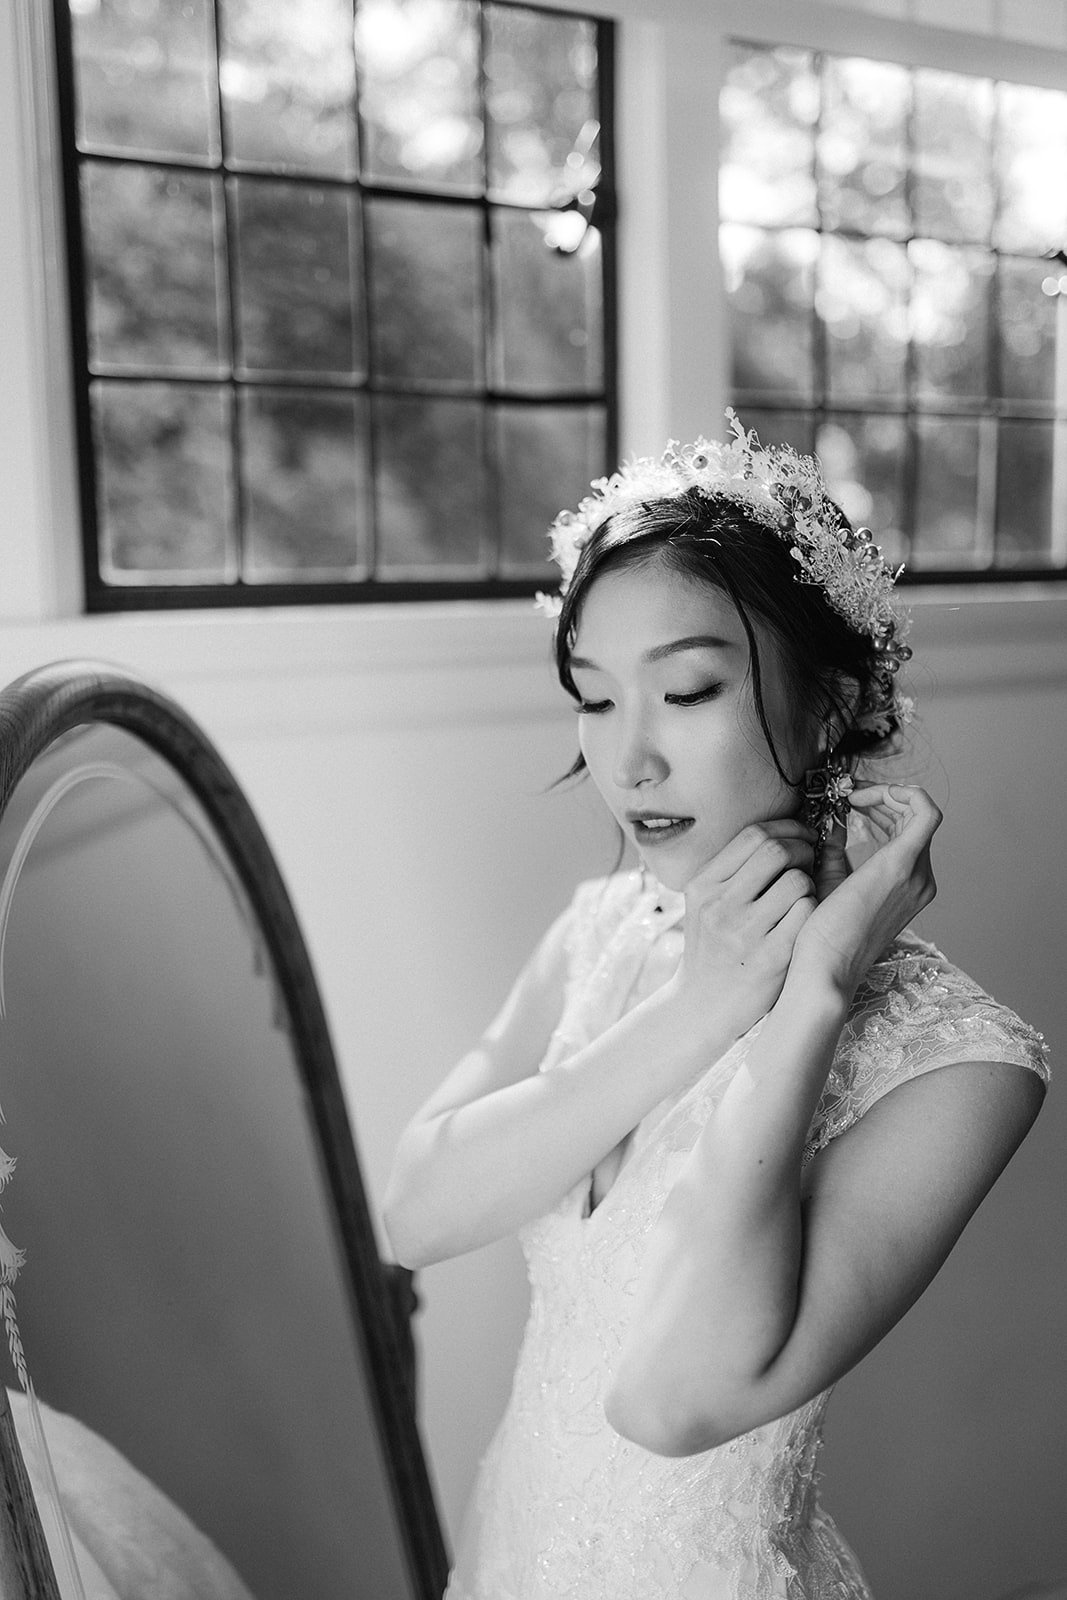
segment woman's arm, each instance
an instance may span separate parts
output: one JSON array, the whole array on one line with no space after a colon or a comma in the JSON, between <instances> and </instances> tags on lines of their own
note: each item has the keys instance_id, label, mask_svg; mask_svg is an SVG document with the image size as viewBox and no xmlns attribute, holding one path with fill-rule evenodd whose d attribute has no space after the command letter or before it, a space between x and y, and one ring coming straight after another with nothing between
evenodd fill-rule
<instances>
[{"instance_id":1,"label":"woman's arm","mask_svg":"<svg viewBox=\"0 0 1067 1600\"><path fill-rule=\"evenodd\" d=\"M640 1004L588 1046L547 1071L536 1071L558 1017L546 1003L547 993L562 992L557 953L543 948L520 978L504 1008L475 1050L466 1055L401 1135L383 1206L384 1223L398 1260L414 1269L468 1251L509 1233L543 1213L599 1162L661 1099L723 1053L739 1034L723 1009L719 1028L697 1033L678 1027L669 995L663 990Z\"/></svg>"},{"instance_id":2,"label":"woman's arm","mask_svg":"<svg viewBox=\"0 0 1067 1600\"><path fill-rule=\"evenodd\" d=\"M766 1012L781 991L800 920L791 910L811 889L796 863L811 864L811 831L792 819L780 819L745 830L717 859L716 872L726 899L722 921L728 933L702 967L703 990L668 983L583 1048L546 1072L537 1070L561 1013L565 972L564 920L554 926L476 1050L465 1056L404 1131L384 1200L385 1226L398 1260L415 1269L503 1237L544 1212L591 1170L656 1104L718 1058ZM752 900L767 889L782 931L770 939Z\"/></svg>"},{"instance_id":3,"label":"woman's arm","mask_svg":"<svg viewBox=\"0 0 1067 1600\"><path fill-rule=\"evenodd\" d=\"M653 1450L672 1455L701 1451L793 1409L837 1379L881 1338L929 1283L966 1223L1028 1129L1040 1105L1041 1082L1024 1069L998 1063L946 1067L894 1090L803 1170L804 1143L856 984L875 954L933 891L927 851L940 814L917 790L906 805L899 801L890 844L824 901L799 935L789 976L762 1032L705 1128L651 1236L628 1341L606 1402L607 1418L620 1432Z\"/></svg>"},{"instance_id":4,"label":"woman's arm","mask_svg":"<svg viewBox=\"0 0 1067 1600\"><path fill-rule=\"evenodd\" d=\"M642 1275L629 1339L605 1405L608 1420L623 1434L659 1454L684 1455L710 1448L794 1409L840 1378L880 1340L929 1284L969 1219L1029 1129L1042 1101L1043 1086L1036 1074L1012 1064L971 1062L944 1067L895 1088L801 1171L802 1133L814 1108L808 1087L824 1077L841 1022L835 999L791 992L788 981L780 1001L702 1135L654 1230Z\"/></svg>"}]
</instances>

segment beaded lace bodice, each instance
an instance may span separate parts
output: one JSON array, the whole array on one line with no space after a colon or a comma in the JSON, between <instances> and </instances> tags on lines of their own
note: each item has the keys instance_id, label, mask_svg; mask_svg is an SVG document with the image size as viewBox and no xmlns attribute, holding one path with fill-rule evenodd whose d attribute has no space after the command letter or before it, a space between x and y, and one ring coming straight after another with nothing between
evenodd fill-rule
<instances>
[{"instance_id":1,"label":"beaded lace bodice","mask_svg":"<svg viewBox=\"0 0 1067 1600\"><path fill-rule=\"evenodd\" d=\"M678 1459L655 1455L616 1434L603 1417L603 1397L623 1344L647 1236L696 1139L762 1024L758 1024L717 1062L653 1109L635 1130L610 1188L592 1212L587 1178L520 1233L531 1282L531 1308L507 1410L482 1463L463 1528L447 1600L867 1600L869 1593L855 1560L818 1503L814 1475L827 1390L796 1411L716 1449ZM951 1061L994 1059L1021 1063L1048 1077L1041 1037L992 1000L930 945L905 934L876 963L856 998L808 1138L809 1159L896 1084ZM541 1069L558 1064L667 980L681 952L682 896L647 887L636 873L581 885L571 905L568 935L569 970L563 1013Z\"/></svg>"}]
</instances>

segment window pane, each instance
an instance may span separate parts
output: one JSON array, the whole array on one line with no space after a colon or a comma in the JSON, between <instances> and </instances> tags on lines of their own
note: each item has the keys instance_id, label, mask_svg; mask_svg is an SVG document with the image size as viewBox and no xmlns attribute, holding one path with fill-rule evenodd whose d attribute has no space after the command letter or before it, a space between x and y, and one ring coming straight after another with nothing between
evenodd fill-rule
<instances>
[{"instance_id":1,"label":"window pane","mask_svg":"<svg viewBox=\"0 0 1067 1600\"><path fill-rule=\"evenodd\" d=\"M990 311L995 257L983 250L948 245L932 240L914 240L909 247L909 257L914 274L911 320L917 395L927 399L942 397L955 401L984 398L989 392Z\"/></svg>"},{"instance_id":2,"label":"window pane","mask_svg":"<svg viewBox=\"0 0 1067 1600\"><path fill-rule=\"evenodd\" d=\"M500 511L502 530L501 570L505 575L542 574L550 581L555 570L549 566L548 529L562 508L573 508L588 493L591 480L602 473L605 450L605 419L603 407L504 406L497 413L498 454L501 486Z\"/></svg>"},{"instance_id":3,"label":"window pane","mask_svg":"<svg viewBox=\"0 0 1067 1600\"><path fill-rule=\"evenodd\" d=\"M811 412L773 409L745 406L741 419L746 428L754 430L765 447L778 443L787 444L802 454L812 454L814 449L814 417Z\"/></svg>"},{"instance_id":4,"label":"window pane","mask_svg":"<svg viewBox=\"0 0 1067 1600\"><path fill-rule=\"evenodd\" d=\"M88 6L70 1L77 83L77 139L80 146L139 155L217 161L219 153L215 51L211 0L188 0L177 6L166 0L100 0Z\"/></svg>"},{"instance_id":5,"label":"window pane","mask_svg":"<svg viewBox=\"0 0 1067 1600\"><path fill-rule=\"evenodd\" d=\"M366 362L362 308L356 316L357 289L352 274L361 258L357 201L352 191L252 178L231 179L237 255L238 363L245 370L364 375Z\"/></svg>"},{"instance_id":6,"label":"window pane","mask_svg":"<svg viewBox=\"0 0 1067 1600\"><path fill-rule=\"evenodd\" d=\"M828 393L836 399L869 396L903 396L905 389L907 338L907 264L904 246L888 240L851 241L831 235L823 235L816 305L826 331Z\"/></svg>"},{"instance_id":7,"label":"window pane","mask_svg":"<svg viewBox=\"0 0 1067 1600\"><path fill-rule=\"evenodd\" d=\"M482 130L478 98L478 7L469 0L357 0L355 41L359 70L363 174L367 179L469 193L479 193L483 187Z\"/></svg>"},{"instance_id":8,"label":"window pane","mask_svg":"<svg viewBox=\"0 0 1067 1600\"><path fill-rule=\"evenodd\" d=\"M993 192L992 135L993 84L987 80L942 72L921 70L915 73L915 174L913 196L915 233L935 238L983 243L989 240L992 221Z\"/></svg>"},{"instance_id":9,"label":"window pane","mask_svg":"<svg viewBox=\"0 0 1067 1600\"><path fill-rule=\"evenodd\" d=\"M1067 93L1008 83L998 84L997 153L1000 205L994 241L1001 249L1039 253L1062 247L1067 239Z\"/></svg>"},{"instance_id":10,"label":"window pane","mask_svg":"<svg viewBox=\"0 0 1067 1600\"><path fill-rule=\"evenodd\" d=\"M548 243L556 213L531 213L515 210L494 210L492 214L494 303L498 319L494 347L495 382L501 387L525 391L580 391L602 385L602 270L599 232L589 229L577 251L563 253Z\"/></svg>"},{"instance_id":11,"label":"window pane","mask_svg":"<svg viewBox=\"0 0 1067 1600\"><path fill-rule=\"evenodd\" d=\"M364 207L370 259L369 299L374 373L378 378L469 386L484 383L482 319L482 213L473 206L368 198Z\"/></svg>"},{"instance_id":12,"label":"window pane","mask_svg":"<svg viewBox=\"0 0 1067 1600\"><path fill-rule=\"evenodd\" d=\"M786 49L768 50L734 43L729 50L727 70L721 93L720 215L726 222L748 222L769 225L797 224L814 225L817 220L814 168L814 131L819 109L819 83L810 52Z\"/></svg>"},{"instance_id":13,"label":"window pane","mask_svg":"<svg viewBox=\"0 0 1067 1600\"><path fill-rule=\"evenodd\" d=\"M988 549L979 529L979 420L974 418L952 419L921 417L917 418L917 469L915 525L911 555L912 567L972 567L988 565Z\"/></svg>"},{"instance_id":14,"label":"window pane","mask_svg":"<svg viewBox=\"0 0 1067 1600\"><path fill-rule=\"evenodd\" d=\"M559 203L592 186L598 177L596 76L597 60L595 24L587 20L489 4L486 8L487 41L485 58L489 192L495 198L533 206Z\"/></svg>"},{"instance_id":15,"label":"window pane","mask_svg":"<svg viewBox=\"0 0 1067 1600\"><path fill-rule=\"evenodd\" d=\"M911 102L910 75L906 68L883 62L830 57L825 60L822 125L818 140L819 192L823 222L826 227L902 237L910 231L906 187L907 153L907 120Z\"/></svg>"},{"instance_id":16,"label":"window pane","mask_svg":"<svg viewBox=\"0 0 1067 1600\"><path fill-rule=\"evenodd\" d=\"M89 350L90 365L126 368L149 365L177 372L220 373L228 363L228 338L221 294L223 223L221 179L149 167L86 161L82 167L82 199L87 243Z\"/></svg>"},{"instance_id":17,"label":"window pane","mask_svg":"<svg viewBox=\"0 0 1067 1600\"><path fill-rule=\"evenodd\" d=\"M365 559L369 521L366 396L349 394L316 395L255 389L241 395L242 488L245 519L245 577L254 581L278 581L288 578L360 576Z\"/></svg>"},{"instance_id":18,"label":"window pane","mask_svg":"<svg viewBox=\"0 0 1067 1600\"><path fill-rule=\"evenodd\" d=\"M118 584L225 582L236 576L231 533L232 509L229 392L215 386L96 382L91 389L98 468L98 505L100 568L105 581Z\"/></svg>"},{"instance_id":19,"label":"window pane","mask_svg":"<svg viewBox=\"0 0 1067 1600\"><path fill-rule=\"evenodd\" d=\"M85 244L73 278L85 287L89 369L83 372L85 481L97 498L101 583L91 585L95 610L128 603L105 586L170 587L260 586L383 581L475 584L501 575L547 582L547 529L565 499L577 499L602 472L611 411L605 344L612 219L591 227L600 159L600 41L613 24L544 5L477 0L57 0L60 31L70 28L75 74L60 87L87 148L66 151L78 194L70 235ZM789 239L770 248L788 259L799 247Z\"/></svg>"},{"instance_id":20,"label":"window pane","mask_svg":"<svg viewBox=\"0 0 1067 1600\"><path fill-rule=\"evenodd\" d=\"M814 391L813 347L814 266L819 245L819 235L801 229L772 233L753 228L728 225L720 229L720 244L728 299L733 359L733 386L740 390L811 398Z\"/></svg>"},{"instance_id":21,"label":"window pane","mask_svg":"<svg viewBox=\"0 0 1067 1600\"><path fill-rule=\"evenodd\" d=\"M356 161L351 0L299 0L299 4L280 5L274 0L219 0L220 37L220 76L228 157L243 165L354 177Z\"/></svg>"},{"instance_id":22,"label":"window pane","mask_svg":"<svg viewBox=\"0 0 1067 1600\"><path fill-rule=\"evenodd\" d=\"M904 416L836 413L820 426L816 449L822 463L827 486L854 526L870 527L886 561L895 562L905 559L906 545L904 534L904 480L907 449L907 425Z\"/></svg>"},{"instance_id":23,"label":"window pane","mask_svg":"<svg viewBox=\"0 0 1067 1600\"><path fill-rule=\"evenodd\" d=\"M889 561L906 558L920 571L988 568L999 538L997 565L1067 565L1067 278L1053 258L1067 237L1067 93L847 56L733 45L722 95L721 254L731 321L734 396L747 422L806 447L813 419L828 479L852 518L871 526ZM805 198L814 126L818 216ZM810 299L813 240L817 251L814 297ZM795 219L811 223L819 232L788 228ZM818 64L822 104L811 72Z\"/></svg>"},{"instance_id":24,"label":"window pane","mask_svg":"<svg viewBox=\"0 0 1067 1600\"><path fill-rule=\"evenodd\" d=\"M1060 394L1056 393L1057 347L1062 364L1067 357L1067 293L1058 290L1059 277L1051 263L1001 256L998 270L1000 394L1007 398L1058 405L1067 410L1067 382L1061 379Z\"/></svg>"},{"instance_id":25,"label":"window pane","mask_svg":"<svg viewBox=\"0 0 1067 1600\"><path fill-rule=\"evenodd\" d=\"M1001 419L998 427L997 517L996 562L997 567L1045 564L1051 559L1051 530L1054 430L1052 422Z\"/></svg>"},{"instance_id":26,"label":"window pane","mask_svg":"<svg viewBox=\"0 0 1067 1600\"><path fill-rule=\"evenodd\" d=\"M480 575L485 533L484 408L478 401L457 399L418 399L374 397L373 408L376 455L376 493L379 575L390 579L406 576L447 577Z\"/></svg>"}]
</instances>

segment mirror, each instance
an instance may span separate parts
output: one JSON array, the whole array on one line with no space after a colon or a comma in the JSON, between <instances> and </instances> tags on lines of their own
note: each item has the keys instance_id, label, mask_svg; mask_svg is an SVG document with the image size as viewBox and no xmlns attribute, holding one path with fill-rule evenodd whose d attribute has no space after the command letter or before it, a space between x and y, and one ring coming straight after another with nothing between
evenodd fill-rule
<instances>
[{"instance_id":1,"label":"mirror","mask_svg":"<svg viewBox=\"0 0 1067 1600\"><path fill-rule=\"evenodd\" d=\"M228 1560L256 1600L431 1600L443 1591L448 1563L415 1423L407 1315L378 1254L330 1042L304 943L274 860L236 781L194 723L161 695L114 669L63 663L26 676L0 696L0 1091L4 1149L18 1161L3 1201L3 1228L27 1256L15 1290L30 1376L42 1401L103 1437L183 1511Z\"/></svg>"}]
</instances>

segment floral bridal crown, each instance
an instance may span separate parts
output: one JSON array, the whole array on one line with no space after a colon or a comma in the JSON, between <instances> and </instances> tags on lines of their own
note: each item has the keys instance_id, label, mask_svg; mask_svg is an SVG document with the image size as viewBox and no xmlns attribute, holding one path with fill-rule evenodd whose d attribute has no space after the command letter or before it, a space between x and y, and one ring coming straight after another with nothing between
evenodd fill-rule
<instances>
[{"instance_id":1,"label":"floral bridal crown","mask_svg":"<svg viewBox=\"0 0 1067 1600\"><path fill-rule=\"evenodd\" d=\"M610 477L595 480L575 511L561 511L550 531L552 558L561 569L561 588L556 596L538 595L538 605L550 616L557 616L586 542L609 517L647 501L680 495L692 489L741 504L750 516L784 539L797 566L796 581L821 587L831 608L856 632L870 638L881 661L864 704L858 710L855 726L882 737L911 718L912 702L897 691L894 677L912 652L904 642L909 621L893 604L894 585L902 570L886 564L869 528L848 529L827 491L817 459L783 445L761 446L755 432L746 430L733 410L726 410L731 436L725 443L701 438L684 447L671 440L661 458L633 458Z\"/></svg>"}]
</instances>

